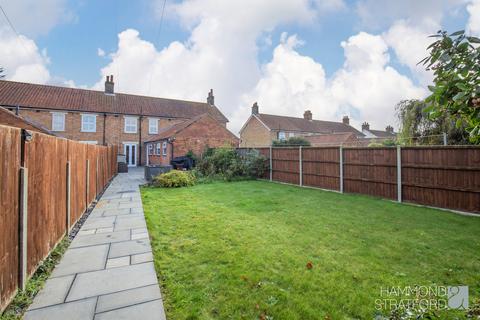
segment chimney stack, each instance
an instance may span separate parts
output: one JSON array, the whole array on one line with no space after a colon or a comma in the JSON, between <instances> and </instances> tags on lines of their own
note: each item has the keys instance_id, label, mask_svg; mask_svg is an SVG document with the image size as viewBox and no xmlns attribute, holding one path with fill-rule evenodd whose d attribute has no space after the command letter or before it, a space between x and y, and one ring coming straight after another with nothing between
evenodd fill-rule
<instances>
[{"instance_id":1,"label":"chimney stack","mask_svg":"<svg viewBox=\"0 0 480 320\"><path fill-rule=\"evenodd\" d=\"M348 125L349 125L349 117L346 115L345 115L342 120L343 124Z\"/></svg>"},{"instance_id":2,"label":"chimney stack","mask_svg":"<svg viewBox=\"0 0 480 320\"><path fill-rule=\"evenodd\" d=\"M251 108L251 111L252 115L258 115L259 113L259 107L256 101Z\"/></svg>"},{"instance_id":3,"label":"chimney stack","mask_svg":"<svg viewBox=\"0 0 480 320\"><path fill-rule=\"evenodd\" d=\"M394 130L392 126L388 125L386 128L386 132L392 133L393 135L394 131Z\"/></svg>"},{"instance_id":4,"label":"chimney stack","mask_svg":"<svg viewBox=\"0 0 480 320\"><path fill-rule=\"evenodd\" d=\"M368 130L366 131L370 130L369 124L368 122L364 122L362 125L362 131Z\"/></svg>"},{"instance_id":5,"label":"chimney stack","mask_svg":"<svg viewBox=\"0 0 480 320\"><path fill-rule=\"evenodd\" d=\"M213 89L211 89L208 94L207 101L207 102L210 106L214 106L214 100Z\"/></svg>"},{"instance_id":6,"label":"chimney stack","mask_svg":"<svg viewBox=\"0 0 480 320\"><path fill-rule=\"evenodd\" d=\"M309 110L307 110L305 111L303 116L305 120L312 120L312 112Z\"/></svg>"},{"instance_id":7,"label":"chimney stack","mask_svg":"<svg viewBox=\"0 0 480 320\"><path fill-rule=\"evenodd\" d=\"M106 76L105 87L105 94L114 94L114 88L113 75L109 75L111 76Z\"/></svg>"}]
</instances>

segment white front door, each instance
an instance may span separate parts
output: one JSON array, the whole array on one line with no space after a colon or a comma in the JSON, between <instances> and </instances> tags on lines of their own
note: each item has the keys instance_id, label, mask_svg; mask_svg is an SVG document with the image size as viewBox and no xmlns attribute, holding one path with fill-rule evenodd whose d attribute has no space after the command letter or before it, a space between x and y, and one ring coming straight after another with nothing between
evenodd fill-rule
<instances>
[{"instance_id":1,"label":"white front door","mask_svg":"<svg viewBox=\"0 0 480 320\"><path fill-rule=\"evenodd\" d=\"M133 167L137 166L137 144L135 143L124 143L124 153L126 158L126 162L129 167Z\"/></svg>"}]
</instances>

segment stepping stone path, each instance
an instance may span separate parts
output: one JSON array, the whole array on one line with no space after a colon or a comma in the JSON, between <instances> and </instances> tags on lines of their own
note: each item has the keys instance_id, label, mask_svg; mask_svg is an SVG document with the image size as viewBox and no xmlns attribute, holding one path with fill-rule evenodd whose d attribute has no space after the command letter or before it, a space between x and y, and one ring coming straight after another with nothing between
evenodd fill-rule
<instances>
[{"instance_id":1,"label":"stepping stone path","mask_svg":"<svg viewBox=\"0 0 480 320\"><path fill-rule=\"evenodd\" d=\"M166 319L163 307L162 299L154 267L151 247L146 226L138 184L144 183L142 168L132 168L129 173L120 173L113 180L82 227L41 291L37 295L25 315L24 320L62 319L79 320L139 319L143 320L156 319Z\"/></svg>"}]
</instances>

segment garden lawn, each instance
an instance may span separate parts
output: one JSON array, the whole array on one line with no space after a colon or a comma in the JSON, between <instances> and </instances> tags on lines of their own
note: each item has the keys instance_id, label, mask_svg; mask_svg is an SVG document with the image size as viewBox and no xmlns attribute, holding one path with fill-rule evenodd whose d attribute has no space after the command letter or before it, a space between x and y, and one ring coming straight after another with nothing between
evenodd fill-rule
<instances>
[{"instance_id":1,"label":"garden lawn","mask_svg":"<svg viewBox=\"0 0 480 320\"><path fill-rule=\"evenodd\" d=\"M436 285L468 285L470 289L470 305L480 296L480 218L463 216L438 210L401 204L365 196L343 194L260 181L204 184L181 189L142 188L142 198L154 252L155 266L161 283L167 319L372 319L376 313L376 299L382 298L381 289L393 286ZM446 312L441 318L450 318ZM309 261L313 267L307 268Z\"/></svg>"}]
</instances>

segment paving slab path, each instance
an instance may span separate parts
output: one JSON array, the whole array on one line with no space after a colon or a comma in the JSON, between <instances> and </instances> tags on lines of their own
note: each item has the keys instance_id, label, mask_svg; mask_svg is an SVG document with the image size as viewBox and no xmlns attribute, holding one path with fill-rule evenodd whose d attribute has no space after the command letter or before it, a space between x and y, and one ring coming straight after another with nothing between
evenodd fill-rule
<instances>
[{"instance_id":1,"label":"paving slab path","mask_svg":"<svg viewBox=\"0 0 480 320\"><path fill-rule=\"evenodd\" d=\"M152 253L138 185L144 183L142 168L132 168L129 173L119 173L107 189L81 228L43 288L37 295L25 315L25 320L62 319L78 320L139 319L145 320L154 319L166 319L163 307L162 299L154 267Z\"/></svg>"}]
</instances>

